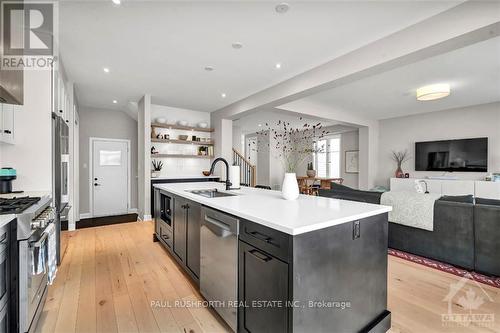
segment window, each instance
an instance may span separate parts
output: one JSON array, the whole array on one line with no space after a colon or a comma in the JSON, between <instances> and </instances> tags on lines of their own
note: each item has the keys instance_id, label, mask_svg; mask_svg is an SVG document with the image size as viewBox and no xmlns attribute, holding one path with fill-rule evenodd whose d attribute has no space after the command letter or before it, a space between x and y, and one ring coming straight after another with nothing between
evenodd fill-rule
<instances>
[{"instance_id":1,"label":"window","mask_svg":"<svg viewBox=\"0 0 500 333\"><path fill-rule=\"evenodd\" d=\"M113 151L101 150L99 151L100 155L100 161L99 165L102 166L120 166L121 164L121 151Z\"/></svg>"},{"instance_id":2,"label":"window","mask_svg":"<svg viewBox=\"0 0 500 333\"><path fill-rule=\"evenodd\" d=\"M313 157L314 165L318 177L336 178L340 178L340 136L336 136L318 140L315 144L315 151L320 151L316 153L315 152Z\"/></svg>"}]
</instances>

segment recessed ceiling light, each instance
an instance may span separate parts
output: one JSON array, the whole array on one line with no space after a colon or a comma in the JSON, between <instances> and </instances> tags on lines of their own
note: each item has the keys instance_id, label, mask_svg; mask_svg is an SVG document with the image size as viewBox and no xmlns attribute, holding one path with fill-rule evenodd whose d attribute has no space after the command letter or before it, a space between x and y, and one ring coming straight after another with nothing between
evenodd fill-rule
<instances>
[{"instance_id":1,"label":"recessed ceiling light","mask_svg":"<svg viewBox=\"0 0 500 333\"><path fill-rule=\"evenodd\" d=\"M226 98L226 94L224 93L222 93L221 96L222 98Z\"/></svg>"},{"instance_id":2,"label":"recessed ceiling light","mask_svg":"<svg viewBox=\"0 0 500 333\"><path fill-rule=\"evenodd\" d=\"M118 103L117 100L113 100L113 104L117 104Z\"/></svg>"},{"instance_id":3,"label":"recessed ceiling light","mask_svg":"<svg viewBox=\"0 0 500 333\"><path fill-rule=\"evenodd\" d=\"M103 70L105 73L109 73L110 71L110 69L106 67L104 67Z\"/></svg>"},{"instance_id":4,"label":"recessed ceiling light","mask_svg":"<svg viewBox=\"0 0 500 333\"><path fill-rule=\"evenodd\" d=\"M243 46L244 45L240 42L234 42L233 44L232 42L232 47L235 49L241 49Z\"/></svg>"},{"instance_id":5,"label":"recessed ceiling light","mask_svg":"<svg viewBox=\"0 0 500 333\"><path fill-rule=\"evenodd\" d=\"M276 69L280 69L281 67L281 63L276 63L275 66Z\"/></svg>"},{"instance_id":6,"label":"recessed ceiling light","mask_svg":"<svg viewBox=\"0 0 500 333\"><path fill-rule=\"evenodd\" d=\"M262 127L262 124L258 124L259 127Z\"/></svg>"},{"instance_id":7,"label":"recessed ceiling light","mask_svg":"<svg viewBox=\"0 0 500 333\"><path fill-rule=\"evenodd\" d=\"M290 5L287 3L284 2L279 4L275 7L275 11L280 14L286 13L289 9Z\"/></svg>"},{"instance_id":8,"label":"recessed ceiling light","mask_svg":"<svg viewBox=\"0 0 500 333\"><path fill-rule=\"evenodd\" d=\"M416 96L417 100L422 101L427 101L434 100L446 97L450 94L450 85L448 84L434 84L432 85L424 86L417 89L416 94Z\"/></svg>"},{"instance_id":9,"label":"recessed ceiling light","mask_svg":"<svg viewBox=\"0 0 500 333\"><path fill-rule=\"evenodd\" d=\"M121 0L112 0L112 2L116 5L120 5L121 4Z\"/></svg>"},{"instance_id":10,"label":"recessed ceiling light","mask_svg":"<svg viewBox=\"0 0 500 333\"><path fill-rule=\"evenodd\" d=\"M207 71L213 71L214 69L214 67L212 66L206 66L203 68Z\"/></svg>"}]
</instances>

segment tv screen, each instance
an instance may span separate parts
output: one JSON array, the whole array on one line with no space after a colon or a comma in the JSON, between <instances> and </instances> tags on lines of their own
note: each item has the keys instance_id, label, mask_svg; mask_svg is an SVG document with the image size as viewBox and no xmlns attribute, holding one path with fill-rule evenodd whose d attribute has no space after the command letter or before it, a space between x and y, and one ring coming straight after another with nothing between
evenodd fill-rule
<instances>
[{"instance_id":1,"label":"tv screen","mask_svg":"<svg viewBox=\"0 0 500 333\"><path fill-rule=\"evenodd\" d=\"M448 140L424 142L417 142L415 145L415 171L421 171L480 172L487 172L488 148L488 138L474 138L472 139Z\"/></svg>"}]
</instances>

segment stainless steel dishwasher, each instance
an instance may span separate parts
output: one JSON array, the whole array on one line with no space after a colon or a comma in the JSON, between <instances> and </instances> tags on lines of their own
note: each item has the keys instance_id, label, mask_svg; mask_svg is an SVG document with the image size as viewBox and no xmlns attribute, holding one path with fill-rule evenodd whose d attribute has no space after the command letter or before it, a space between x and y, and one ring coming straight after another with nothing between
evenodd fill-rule
<instances>
[{"instance_id":1,"label":"stainless steel dishwasher","mask_svg":"<svg viewBox=\"0 0 500 333\"><path fill-rule=\"evenodd\" d=\"M238 263L238 234L239 220L234 217L206 207L202 207L202 213L200 249L201 254L200 281L200 290L202 295L209 301L211 301L211 305L236 333L237 329L237 305Z\"/></svg>"}]
</instances>

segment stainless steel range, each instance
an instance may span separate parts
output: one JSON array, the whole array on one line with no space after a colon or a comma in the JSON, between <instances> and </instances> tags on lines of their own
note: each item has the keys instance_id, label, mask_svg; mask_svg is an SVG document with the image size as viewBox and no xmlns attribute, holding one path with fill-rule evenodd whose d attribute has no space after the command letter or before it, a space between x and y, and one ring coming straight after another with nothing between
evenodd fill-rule
<instances>
[{"instance_id":1,"label":"stainless steel range","mask_svg":"<svg viewBox=\"0 0 500 333\"><path fill-rule=\"evenodd\" d=\"M10 203L5 200L10 200L12 208L21 202L30 207L25 206L12 212L16 214L16 219L10 223L10 233L12 241L10 243L10 267L11 311L10 325L9 332L33 332L45 302L47 293L49 264L48 255L48 235L45 231L48 226L54 222L55 215L54 210L51 206L52 200L48 196L40 198L26 198L10 199L1 199L0 204L4 207Z\"/></svg>"}]
</instances>

